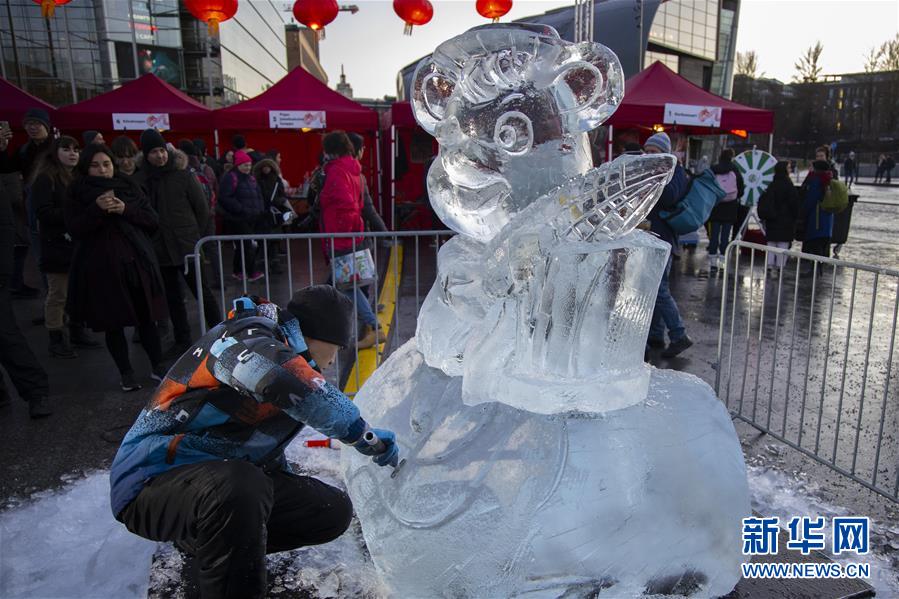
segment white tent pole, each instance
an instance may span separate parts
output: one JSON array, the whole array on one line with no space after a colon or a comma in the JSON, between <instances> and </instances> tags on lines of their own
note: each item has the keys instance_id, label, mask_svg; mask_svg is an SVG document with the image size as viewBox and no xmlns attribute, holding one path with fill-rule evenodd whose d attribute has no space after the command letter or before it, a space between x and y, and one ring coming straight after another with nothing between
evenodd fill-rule
<instances>
[{"instance_id":1,"label":"white tent pole","mask_svg":"<svg viewBox=\"0 0 899 599\"><path fill-rule=\"evenodd\" d=\"M610 124L608 127L607 152L607 162L612 162L613 146L613 136L614 134L613 125Z\"/></svg>"},{"instance_id":2,"label":"white tent pole","mask_svg":"<svg viewBox=\"0 0 899 599\"><path fill-rule=\"evenodd\" d=\"M375 150L376 156L376 175L377 181L378 203L378 208L379 214L383 209L382 182L381 159L381 150L382 152L380 130L376 130L375 133L376 146Z\"/></svg>"},{"instance_id":3,"label":"white tent pole","mask_svg":"<svg viewBox=\"0 0 899 599\"><path fill-rule=\"evenodd\" d=\"M391 226L394 231L398 230L396 224L396 214L395 205L396 187L395 183L396 171L396 154L397 150L396 135L396 126L391 124L391 154L390 189L391 211Z\"/></svg>"}]
</instances>

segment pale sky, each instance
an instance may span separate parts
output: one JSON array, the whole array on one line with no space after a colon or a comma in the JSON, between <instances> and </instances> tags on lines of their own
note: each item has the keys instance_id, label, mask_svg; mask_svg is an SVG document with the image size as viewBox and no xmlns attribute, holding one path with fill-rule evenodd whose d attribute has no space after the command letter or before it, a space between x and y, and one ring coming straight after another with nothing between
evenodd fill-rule
<instances>
[{"instance_id":1,"label":"pale sky","mask_svg":"<svg viewBox=\"0 0 899 599\"><path fill-rule=\"evenodd\" d=\"M837 74L863 71L865 56L872 46L877 46L899 34L899 0L743 0L738 31L737 45L738 51L754 50L758 53L760 69L767 76L789 82L795 73L794 64L809 46L820 40L823 46L821 61L824 74Z\"/></svg>"},{"instance_id":2,"label":"pale sky","mask_svg":"<svg viewBox=\"0 0 899 599\"><path fill-rule=\"evenodd\" d=\"M789 82L794 72L794 64L805 50L819 39L823 44L822 64L825 74L863 71L864 56L872 46L877 45L899 33L899 0L742 0L737 46L740 51L757 50L761 69L768 76ZM475 11L475 0L431 0L434 7L434 18L427 25L415 28L411 37L402 35L403 24L393 11L390 0L337 0L342 4L357 4L361 10L355 15L343 12L326 28L327 34L321 45L322 63L328 74L331 88L337 84L342 63L356 97L376 98L395 94L397 73L402 67L432 51L439 43L474 26L489 22ZM573 5L573 1L514 0L513 9L502 21L507 21L544 12L566 5Z\"/></svg>"}]
</instances>

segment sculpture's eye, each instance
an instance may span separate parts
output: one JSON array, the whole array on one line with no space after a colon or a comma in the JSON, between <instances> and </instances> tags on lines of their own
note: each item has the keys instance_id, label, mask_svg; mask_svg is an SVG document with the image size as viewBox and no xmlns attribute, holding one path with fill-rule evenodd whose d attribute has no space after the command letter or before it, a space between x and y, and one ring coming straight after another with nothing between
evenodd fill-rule
<instances>
[{"instance_id":1,"label":"sculpture's eye","mask_svg":"<svg viewBox=\"0 0 899 599\"><path fill-rule=\"evenodd\" d=\"M438 121L444 118L448 102L455 88L455 83L439 73L432 73L426 77L422 85L422 93L426 107L431 116Z\"/></svg>"},{"instance_id":2,"label":"sculpture's eye","mask_svg":"<svg viewBox=\"0 0 899 599\"><path fill-rule=\"evenodd\" d=\"M494 142L503 150L510 154L517 155L523 154L529 150L533 142L533 127L530 119L523 113L516 111L506 113L499 118L496 124L494 134Z\"/></svg>"},{"instance_id":3,"label":"sculpture's eye","mask_svg":"<svg viewBox=\"0 0 899 599\"><path fill-rule=\"evenodd\" d=\"M591 105L606 90L606 82L602 74L595 66L581 61L567 66L556 78L554 90L562 112L579 110Z\"/></svg>"}]
</instances>

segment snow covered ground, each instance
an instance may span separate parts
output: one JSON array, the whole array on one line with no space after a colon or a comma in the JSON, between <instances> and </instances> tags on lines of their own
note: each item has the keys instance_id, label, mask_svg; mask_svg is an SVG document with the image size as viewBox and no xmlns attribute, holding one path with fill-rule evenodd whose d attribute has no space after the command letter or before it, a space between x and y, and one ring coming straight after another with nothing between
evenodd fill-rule
<instances>
[{"instance_id":1,"label":"snow covered ground","mask_svg":"<svg viewBox=\"0 0 899 599\"><path fill-rule=\"evenodd\" d=\"M112 597L119 598L146 597L150 578L150 562L157 545L132 535L110 515L107 471L98 471L68 482L62 490L37 494L25 502L8 504L0 516L0 598L61 599ZM350 530L336 542L324 546L307 548L275 557L273 569L278 571L277 588L315 589L319 597L386 597L362 542L358 524L354 523ZM764 515L788 519L795 515L825 516L852 515L844 508L828 504L820 498L815 483L786 474L761 463L749 464L749 475L753 508ZM871 584L876 587L878 597L899 597L899 570L890 551L899 550L899 529L894 522L891 529L883 523L872 523L872 540L878 551L866 558L850 560L870 563L872 572ZM339 451L304 447L302 441L315 433L299 437L288 449L288 458L328 483L342 485L338 474ZM178 580L176 558L168 571L158 572L153 586Z\"/></svg>"}]
</instances>

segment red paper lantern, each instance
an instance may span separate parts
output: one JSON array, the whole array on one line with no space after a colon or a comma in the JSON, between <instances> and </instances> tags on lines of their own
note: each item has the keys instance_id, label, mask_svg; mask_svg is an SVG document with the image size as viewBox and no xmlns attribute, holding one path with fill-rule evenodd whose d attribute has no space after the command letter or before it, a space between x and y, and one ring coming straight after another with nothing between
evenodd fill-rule
<instances>
[{"instance_id":1,"label":"red paper lantern","mask_svg":"<svg viewBox=\"0 0 899 599\"><path fill-rule=\"evenodd\" d=\"M210 36L217 36L219 31L219 24L232 18L236 13L238 9L238 0L185 0L185 4L190 13L197 19L207 23Z\"/></svg>"},{"instance_id":2,"label":"red paper lantern","mask_svg":"<svg viewBox=\"0 0 899 599\"><path fill-rule=\"evenodd\" d=\"M339 6L336 0L297 0L293 7L293 13L297 21L303 24L307 27L319 33L320 39L323 35L324 27L333 21L337 17L339 10Z\"/></svg>"},{"instance_id":3,"label":"red paper lantern","mask_svg":"<svg viewBox=\"0 0 899 599\"><path fill-rule=\"evenodd\" d=\"M493 20L493 22L498 22L500 18L508 13L511 9L513 4L512 0L477 0L476 5L476 9L479 14L484 17Z\"/></svg>"},{"instance_id":4,"label":"red paper lantern","mask_svg":"<svg viewBox=\"0 0 899 599\"><path fill-rule=\"evenodd\" d=\"M52 18L56 7L69 3L72 0L33 0L33 2L41 6L41 13L43 18Z\"/></svg>"},{"instance_id":5,"label":"red paper lantern","mask_svg":"<svg viewBox=\"0 0 899 599\"><path fill-rule=\"evenodd\" d=\"M423 25L429 22L433 16L433 7L428 0L393 0L393 7L395 12L405 23L404 35L411 35L413 26L418 25Z\"/></svg>"}]
</instances>

